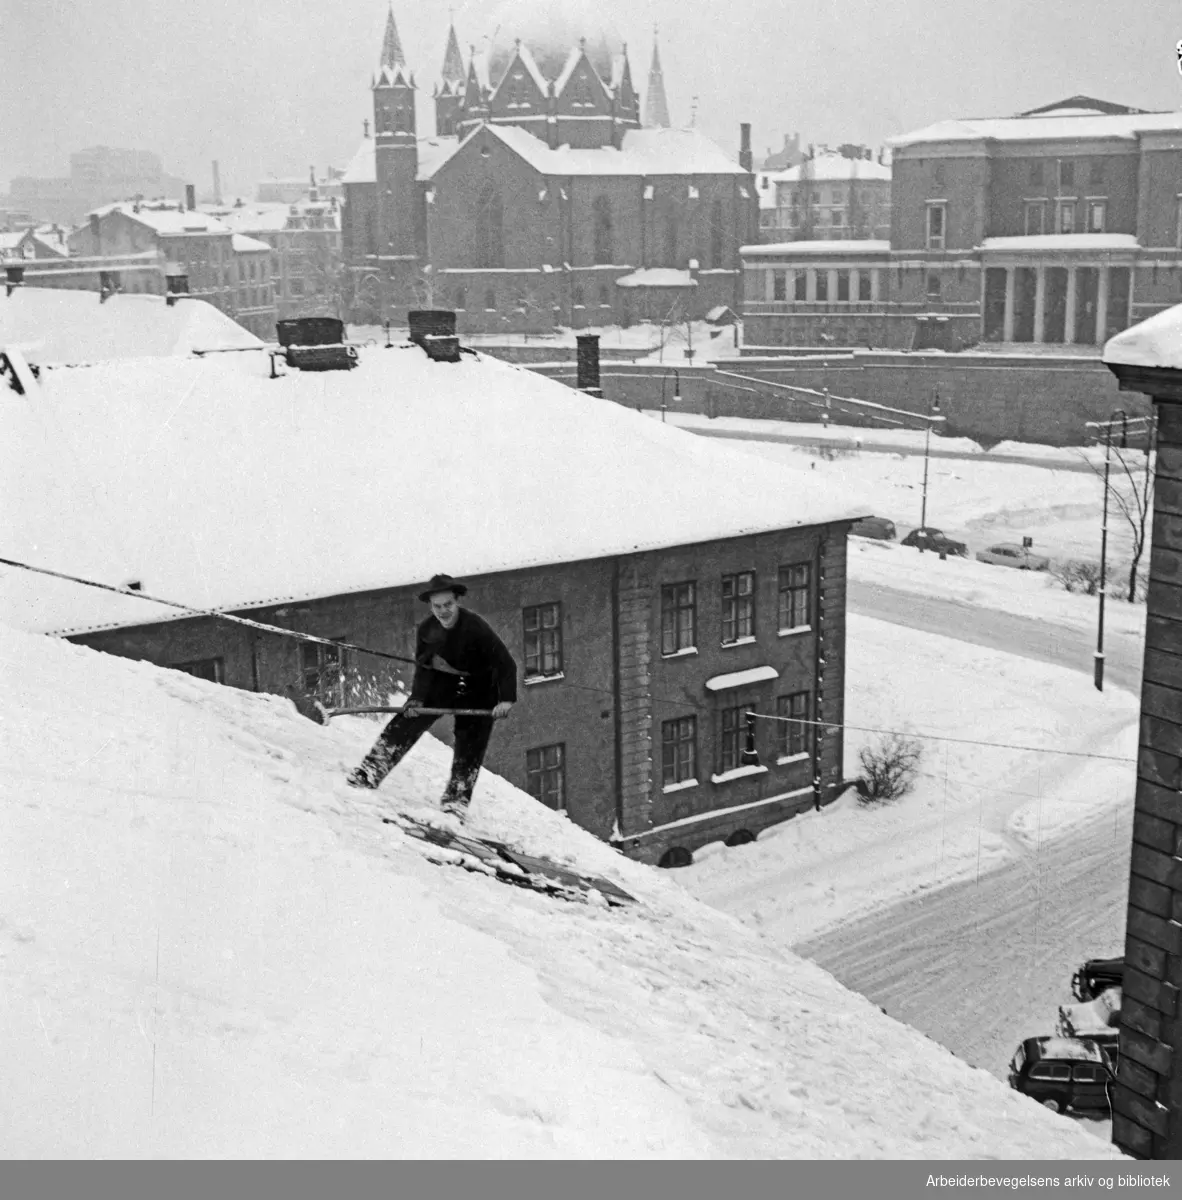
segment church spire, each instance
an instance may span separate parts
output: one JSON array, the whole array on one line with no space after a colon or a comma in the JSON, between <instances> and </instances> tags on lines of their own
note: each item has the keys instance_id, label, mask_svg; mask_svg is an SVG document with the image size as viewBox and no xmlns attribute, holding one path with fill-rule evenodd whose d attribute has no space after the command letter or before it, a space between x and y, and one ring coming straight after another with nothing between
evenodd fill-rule
<instances>
[{"instance_id":1,"label":"church spire","mask_svg":"<svg viewBox=\"0 0 1182 1200\"><path fill-rule=\"evenodd\" d=\"M406 67L405 59L397 29L391 4L388 10L388 15L383 42L380 67L388 67L392 69L397 66Z\"/></svg>"},{"instance_id":2,"label":"church spire","mask_svg":"<svg viewBox=\"0 0 1182 1200\"><path fill-rule=\"evenodd\" d=\"M449 26L449 31L441 77L443 82L450 85L463 84L465 77L465 70L453 22Z\"/></svg>"},{"instance_id":3,"label":"church spire","mask_svg":"<svg viewBox=\"0 0 1182 1200\"><path fill-rule=\"evenodd\" d=\"M644 126L667 128L671 125L666 97L657 39L658 30L654 25L654 43L644 108Z\"/></svg>"}]
</instances>

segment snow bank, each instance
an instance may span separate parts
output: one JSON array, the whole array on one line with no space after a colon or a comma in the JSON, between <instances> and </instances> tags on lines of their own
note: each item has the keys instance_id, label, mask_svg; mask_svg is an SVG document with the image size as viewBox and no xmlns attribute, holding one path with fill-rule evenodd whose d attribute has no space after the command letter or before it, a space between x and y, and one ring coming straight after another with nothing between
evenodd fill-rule
<instances>
[{"instance_id":1,"label":"snow bank","mask_svg":"<svg viewBox=\"0 0 1182 1200\"><path fill-rule=\"evenodd\" d=\"M447 752L426 738L378 794L357 795L341 783L342 770L367 747L375 727L354 720L323 729L296 716L289 705L48 639L0 629L6 686L0 705L0 1039L7 1081L0 1104L0 1154L6 1157L759 1158L905 1157L1112 1158L1115 1150L958 1060L842 988L830 977L688 897L670 876L627 861L492 775L479 781L471 820L542 852L608 873L641 900L629 909L563 902L425 861L422 846L376 820L385 807L417 804L441 791Z\"/></svg>"}]
</instances>

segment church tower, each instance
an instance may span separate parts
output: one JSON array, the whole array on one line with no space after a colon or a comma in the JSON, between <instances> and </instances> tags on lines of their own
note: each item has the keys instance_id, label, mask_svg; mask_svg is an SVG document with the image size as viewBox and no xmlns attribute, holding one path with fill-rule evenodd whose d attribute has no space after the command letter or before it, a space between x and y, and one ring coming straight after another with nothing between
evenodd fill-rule
<instances>
[{"instance_id":1,"label":"church tower","mask_svg":"<svg viewBox=\"0 0 1182 1200\"><path fill-rule=\"evenodd\" d=\"M644 111L644 126L649 127L669 128L671 124L666 97L657 39L657 30L654 26L654 39L653 52L649 74Z\"/></svg>"},{"instance_id":2,"label":"church tower","mask_svg":"<svg viewBox=\"0 0 1182 1200\"><path fill-rule=\"evenodd\" d=\"M464 97L466 75L453 22L450 26L440 82L435 91L436 136L452 136L456 134L457 119Z\"/></svg>"},{"instance_id":3,"label":"church tower","mask_svg":"<svg viewBox=\"0 0 1182 1200\"><path fill-rule=\"evenodd\" d=\"M379 71L373 86L378 242L377 250L384 293L395 304L402 303L401 296L417 270L420 251L418 169L414 78L408 73L391 6L388 16Z\"/></svg>"}]
</instances>

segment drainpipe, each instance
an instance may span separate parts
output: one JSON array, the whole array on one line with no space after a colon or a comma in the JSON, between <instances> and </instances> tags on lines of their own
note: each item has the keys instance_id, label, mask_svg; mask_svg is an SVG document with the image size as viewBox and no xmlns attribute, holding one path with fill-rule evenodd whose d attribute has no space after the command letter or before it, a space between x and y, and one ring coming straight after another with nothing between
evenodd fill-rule
<instances>
[{"instance_id":1,"label":"drainpipe","mask_svg":"<svg viewBox=\"0 0 1182 1200\"><path fill-rule=\"evenodd\" d=\"M819 812L823 805L823 753L825 733L822 723L824 716L824 674L826 650L825 643L825 618L824 563L827 537L823 533L819 540L816 560L815 621L816 635L814 677L814 714L813 765L814 808Z\"/></svg>"}]
</instances>

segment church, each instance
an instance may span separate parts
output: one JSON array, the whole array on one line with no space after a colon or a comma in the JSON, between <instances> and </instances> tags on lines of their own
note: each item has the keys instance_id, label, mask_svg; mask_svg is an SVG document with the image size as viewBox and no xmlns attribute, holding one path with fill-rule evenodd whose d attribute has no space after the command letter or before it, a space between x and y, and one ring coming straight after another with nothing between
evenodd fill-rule
<instances>
[{"instance_id":1,"label":"church","mask_svg":"<svg viewBox=\"0 0 1182 1200\"><path fill-rule=\"evenodd\" d=\"M540 4L514 3L483 51L471 50L466 63L452 24L439 77L432 89L436 135L417 136L419 90L404 55L391 7L373 85L373 121L343 178L342 235L356 321L404 323L408 308L455 309L460 332L544 332L559 326L582 327L701 317L722 304L738 310L742 293L741 246L757 242L758 204L752 169L749 125L741 125L739 154L733 157L694 129L671 126L656 42L643 108L625 45L602 28L587 28L543 0Z\"/></svg>"}]
</instances>

